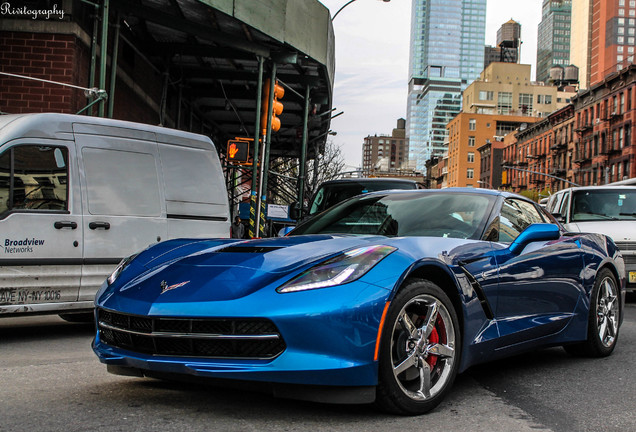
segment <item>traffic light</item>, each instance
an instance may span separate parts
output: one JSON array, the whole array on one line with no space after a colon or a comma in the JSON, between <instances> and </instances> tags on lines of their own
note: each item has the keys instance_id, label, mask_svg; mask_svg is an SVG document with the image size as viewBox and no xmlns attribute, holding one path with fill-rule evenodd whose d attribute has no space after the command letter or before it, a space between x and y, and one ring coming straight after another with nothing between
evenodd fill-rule
<instances>
[{"instance_id":1,"label":"traffic light","mask_svg":"<svg viewBox=\"0 0 636 432\"><path fill-rule=\"evenodd\" d=\"M285 92L283 87L276 81L274 87L273 110L272 114L271 127L272 132L276 132L280 129L281 123L280 119L278 117L283 111L283 104L278 100L283 98ZM271 86L269 78L265 82L265 90L263 94L263 100L261 114L261 128L266 134L267 126L267 121L269 106L269 94Z\"/></svg>"},{"instance_id":2,"label":"traffic light","mask_svg":"<svg viewBox=\"0 0 636 432\"><path fill-rule=\"evenodd\" d=\"M246 163L249 158L249 140L237 138L233 140L228 140L227 145L227 161L237 164Z\"/></svg>"}]
</instances>

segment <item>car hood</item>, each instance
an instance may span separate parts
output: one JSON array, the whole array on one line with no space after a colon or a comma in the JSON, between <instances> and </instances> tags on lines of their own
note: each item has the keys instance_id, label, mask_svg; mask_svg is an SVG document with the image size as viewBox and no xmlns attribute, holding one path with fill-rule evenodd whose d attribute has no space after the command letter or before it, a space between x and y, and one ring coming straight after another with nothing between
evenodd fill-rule
<instances>
[{"instance_id":1,"label":"car hood","mask_svg":"<svg viewBox=\"0 0 636 432\"><path fill-rule=\"evenodd\" d=\"M375 244L387 244L387 238L382 236L347 236L312 235L242 241L195 240L174 242L171 248L169 244L157 244L157 250L149 249L138 256L134 261L133 276L117 280L108 290L101 300L117 293L116 297L139 301L163 302L219 301L236 299L245 296L278 280L283 281L292 277L305 268L348 249Z\"/></svg>"},{"instance_id":2,"label":"car hood","mask_svg":"<svg viewBox=\"0 0 636 432\"><path fill-rule=\"evenodd\" d=\"M606 220L602 221L576 222L567 223L566 227L569 231L578 232L582 232L599 233L604 234L610 237L616 242L636 241L636 221L619 221Z\"/></svg>"},{"instance_id":3,"label":"car hood","mask_svg":"<svg viewBox=\"0 0 636 432\"><path fill-rule=\"evenodd\" d=\"M174 313L174 305L181 303L223 302L238 299L262 290L269 292L317 263L347 250L365 246L384 245L396 247L396 252L388 257L388 261L378 272L371 272L363 277L367 283L391 289L404 271L415 262L424 259L432 259L441 261L448 265L477 256L482 256L491 250L490 243L462 239L415 237L391 238L379 236L328 235L307 235L278 238L242 241L222 240L177 240L161 243L139 254L115 282L97 295L96 306L133 313L147 313L152 310L160 314L165 304Z\"/></svg>"}]
</instances>

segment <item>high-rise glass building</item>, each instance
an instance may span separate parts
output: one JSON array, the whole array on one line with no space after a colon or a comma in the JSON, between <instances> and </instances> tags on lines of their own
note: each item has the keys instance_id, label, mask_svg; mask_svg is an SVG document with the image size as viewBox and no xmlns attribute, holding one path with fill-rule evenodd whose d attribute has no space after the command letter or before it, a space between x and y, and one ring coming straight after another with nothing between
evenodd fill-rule
<instances>
[{"instance_id":1,"label":"high-rise glass building","mask_svg":"<svg viewBox=\"0 0 636 432\"><path fill-rule=\"evenodd\" d=\"M539 81L547 82L550 77L550 69L554 66L567 67L570 63L570 45L572 0L544 0L542 7L542 19L538 26L536 73L536 80Z\"/></svg>"},{"instance_id":2,"label":"high-rise glass building","mask_svg":"<svg viewBox=\"0 0 636 432\"><path fill-rule=\"evenodd\" d=\"M445 142L447 136L446 125L461 110L461 93L472 81L478 77L483 68L484 58L486 14L486 0L412 0L412 7L409 76L409 86L407 108L407 136L409 140L409 161L415 161L418 170L425 171L425 163L431 156L442 154L446 148Z\"/></svg>"}]
</instances>

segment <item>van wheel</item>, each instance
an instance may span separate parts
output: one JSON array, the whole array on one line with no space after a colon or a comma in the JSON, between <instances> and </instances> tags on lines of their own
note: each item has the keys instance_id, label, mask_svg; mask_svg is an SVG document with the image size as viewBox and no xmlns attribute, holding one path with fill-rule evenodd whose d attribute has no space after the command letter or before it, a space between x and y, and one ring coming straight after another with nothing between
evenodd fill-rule
<instances>
[{"instance_id":1,"label":"van wheel","mask_svg":"<svg viewBox=\"0 0 636 432\"><path fill-rule=\"evenodd\" d=\"M94 314L91 312L87 312L83 313L67 313L59 314L59 317L68 322L75 323L90 323L94 322Z\"/></svg>"}]
</instances>

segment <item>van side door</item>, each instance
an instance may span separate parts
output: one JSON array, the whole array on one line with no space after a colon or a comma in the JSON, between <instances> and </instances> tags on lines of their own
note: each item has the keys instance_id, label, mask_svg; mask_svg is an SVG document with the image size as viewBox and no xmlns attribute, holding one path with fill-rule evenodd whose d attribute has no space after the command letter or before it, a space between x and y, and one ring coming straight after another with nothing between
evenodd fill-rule
<instances>
[{"instance_id":1,"label":"van side door","mask_svg":"<svg viewBox=\"0 0 636 432\"><path fill-rule=\"evenodd\" d=\"M23 138L2 145L0 156L0 315L7 313L25 313L69 309L61 304L77 301L81 274L82 245L82 213L75 148L73 141L45 139Z\"/></svg>"},{"instance_id":2,"label":"van side door","mask_svg":"<svg viewBox=\"0 0 636 432\"><path fill-rule=\"evenodd\" d=\"M83 222L84 228L83 267L79 299L93 299L97 290L120 260L166 238L166 215L160 176L160 164L154 134L147 132L106 126L74 124L75 137L78 149L83 188L82 195L85 208Z\"/></svg>"}]
</instances>

